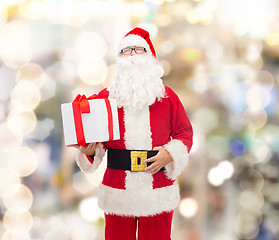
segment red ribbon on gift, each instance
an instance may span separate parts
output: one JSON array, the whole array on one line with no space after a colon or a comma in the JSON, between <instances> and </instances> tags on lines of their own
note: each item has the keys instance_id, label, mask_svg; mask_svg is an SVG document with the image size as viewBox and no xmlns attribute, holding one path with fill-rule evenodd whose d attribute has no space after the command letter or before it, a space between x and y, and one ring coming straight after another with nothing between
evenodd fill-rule
<instances>
[{"instance_id":1,"label":"red ribbon on gift","mask_svg":"<svg viewBox=\"0 0 279 240\"><path fill-rule=\"evenodd\" d=\"M98 99L104 99L105 103L106 103L106 107L108 114L108 123L109 137L109 141L113 140L113 122L112 111L111 107L110 102L107 98L101 98L99 97L95 94L87 98L85 95L82 95L78 94L72 103L74 119L77 141L78 144L84 147L88 145L85 140L84 131L82 121L82 113L90 113L90 109L89 100Z\"/></svg>"}]
</instances>

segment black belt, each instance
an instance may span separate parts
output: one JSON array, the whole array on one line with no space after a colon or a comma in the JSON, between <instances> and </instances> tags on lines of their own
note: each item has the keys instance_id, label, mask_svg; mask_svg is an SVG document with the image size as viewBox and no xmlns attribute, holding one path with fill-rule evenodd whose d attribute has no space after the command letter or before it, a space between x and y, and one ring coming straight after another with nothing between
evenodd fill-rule
<instances>
[{"instance_id":1,"label":"black belt","mask_svg":"<svg viewBox=\"0 0 279 240\"><path fill-rule=\"evenodd\" d=\"M143 163L145 162L142 162L148 158L155 156L158 152L158 151L133 150L117 149L108 149L108 155L107 168L122 170L128 170L133 172L137 172L144 171L146 167L152 164L152 162ZM159 170L164 172L165 168L164 167Z\"/></svg>"}]
</instances>

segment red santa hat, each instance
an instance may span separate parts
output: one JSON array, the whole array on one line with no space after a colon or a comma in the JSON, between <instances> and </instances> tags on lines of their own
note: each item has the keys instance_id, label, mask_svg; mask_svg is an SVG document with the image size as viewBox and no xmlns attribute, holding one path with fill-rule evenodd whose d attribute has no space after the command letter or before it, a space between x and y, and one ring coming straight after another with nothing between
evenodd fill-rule
<instances>
[{"instance_id":1,"label":"red santa hat","mask_svg":"<svg viewBox=\"0 0 279 240\"><path fill-rule=\"evenodd\" d=\"M151 41L150 38L149 32L141 28L137 27L136 27L125 35L122 40L121 40L117 50L118 50L118 54L124 48L131 46L139 46L143 47L148 51L146 52L152 53L153 57L157 58L155 50Z\"/></svg>"}]
</instances>

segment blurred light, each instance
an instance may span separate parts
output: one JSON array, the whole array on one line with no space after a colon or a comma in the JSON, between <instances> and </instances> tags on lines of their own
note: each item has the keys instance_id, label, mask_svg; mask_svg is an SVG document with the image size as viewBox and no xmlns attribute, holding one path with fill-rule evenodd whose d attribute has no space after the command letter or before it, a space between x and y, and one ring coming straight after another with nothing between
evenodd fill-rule
<instances>
[{"instance_id":1,"label":"blurred light","mask_svg":"<svg viewBox=\"0 0 279 240\"><path fill-rule=\"evenodd\" d=\"M30 82L24 82L26 81L18 83L12 91L11 96L11 102L13 106L22 110L34 110L40 102L41 97L40 92L36 85Z\"/></svg>"},{"instance_id":2,"label":"blurred light","mask_svg":"<svg viewBox=\"0 0 279 240\"><path fill-rule=\"evenodd\" d=\"M4 119L6 114L5 113L5 109L4 105L0 104L0 122L3 122Z\"/></svg>"},{"instance_id":3,"label":"blurred light","mask_svg":"<svg viewBox=\"0 0 279 240\"><path fill-rule=\"evenodd\" d=\"M29 232L32 227L33 223L33 218L30 212L20 208L16 207L13 208L9 209L5 212L5 213L3 217L3 224L4 226L8 231L9 232L17 234L25 234Z\"/></svg>"},{"instance_id":4,"label":"blurred light","mask_svg":"<svg viewBox=\"0 0 279 240\"><path fill-rule=\"evenodd\" d=\"M148 14L149 10L146 4L145 4L141 2L136 2L132 4L130 8L130 14L137 17L144 17Z\"/></svg>"},{"instance_id":5,"label":"blurred light","mask_svg":"<svg viewBox=\"0 0 279 240\"><path fill-rule=\"evenodd\" d=\"M56 92L56 82L51 78L47 75L46 76L46 80L42 88L41 89L41 100L44 101L45 101L55 96Z\"/></svg>"},{"instance_id":6,"label":"blurred light","mask_svg":"<svg viewBox=\"0 0 279 240\"><path fill-rule=\"evenodd\" d=\"M216 167L209 169L208 175L207 177L210 184L214 186L219 186L223 184L224 180L223 175L219 170L217 167Z\"/></svg>"},{"instance_id":7,"label":"blurred light","mask_svg":"<svg viewBox=\"0 0 279 240\"><path fill-rule=\"evenodd\" d=\"M45 81L45 76L43 68L39 65L34 63L27 63L18 69L18 71L16 75L16 80L17 82L26 81L30 82L34 84L39 88L41 88L43 85Z\"/></svg>"},{"instance_id":8,"label":"blurred light","mask_svg":"<svg viewBox=\"0 0 279 240\"><path fill-rule=\"evenodd\" d=\"M265 195L268 200L269 201L265 201L271 203L273 205L277 205L279 202L279 183L274 183L278 178L278 174L277 177L273 180L272 180L265 185L263 190ZM273 169L274 168L277 166L273 165ZM268 175L269 179L271 177L273 177ZM268 172L267 174L269 174Z\"/></svg>"},{"instance_id":9,"label":"blurred light","mask_svg":"<svg viewBox=\"0 0 279 240\"><path fill-rule=\"evenodd\" d=\"M195 152L201 153L201 144L202 146L201 142L203 142L204 138L204 134L202 134L196 131L194 126L196 125L193 125L194 129L194 133L195 133L193 136L193 144L191 150L191 154L197 153Z\"/></svg>"},{"instance_id":10,"label":"blurred light","mask_svg":"<svg viewBox=\"0 0 279 240\"><path fill-rule=\"evenodd\" d=\"M211 60L215 60L220 59L223 55L223 49L222 45L216 42L212 42L214 43L209 43L206 48L206 53L207 57Z\"/></svg>"},{"instance_id":11,"label":"blurred light","mask_svg":"<svg viewBox=\"0 0 279 240\"><path fill-rule=\"evenodd\" d=\"M25 147L19 147L19 148L13 151L10 155L8 162L8 166L13 170L21 177L25 177L31 175L35 170L37 168L38 162L37 158L34 152L31 148Z\"/></svg>"},{"instance_id":12,"label":"blurred light","mask_svg":"<svg viewBox=\"0 0 279 240\"><path fill-rule=\"evenodd\" d=\"M259 111L266 107L270 101L270 95L268 90L261 86L257 84L258 85L254 84L247 92L246 97L246 101L249 108L253 111Z\"/></svg>"},{"instance_id":13,"label":"blurred light","mask_svg":"<svg viewBox=\"0 0 279 240\"><path fill-rule=\"evenodd\" d=\"M159 52L165 54L169 54L174 51L175 46L174 42L170 40L169 40L162 42L159 47Z\"/></svg>"},{"instance_id":14,"label":"blurred light","mask_svg":"<svg viewBox=\"0 0 279 240\"><path fill-rule=\"evenodd\" d=\"M253 124L256 129L260 129L261 128L266 124L267 120L267 115L265 111L266 110L260 109L262 110L253 111L249 108L243 113L243 117L248 120Z\"/></svg>"},{"instance_id":15,"label":"blurred light","mask_svg":"<svg viewBox=\"0 0 279 240\"><path fill-rule=\"evenodd\" d=\"M245 145L242 141L238 140L236 140L232 142L231 147L231 151L232 155L236 156L240 156L244 155L246 150Z\"/></svg>"},{"instance_id":16,"label":"blurred light","mask_svg":"<svg viewBox=\"0 0 279 240\"><path fill-rule=\"evenodd\" d=\"M0 68L0 74L1 78L0 83L0 101L7 102L11 101L10 100L10 98L11 92L15 85L15 81L11 81L11 79L14 79L15 73L14 69L12 69L6 65L5 64L1 64L3 65ZM1 55L0 58L1 60Z\"/></svg>"},{"instance_id":17,"label":"blurred light","mask_svg":"<svg viewBox=\"0 0 279 240\"><path fill-rule=\"evenodd\" d=\"M274 86L275 80L273 74L270 72L265 70L261 70L256 73L255 80L259 86L267 91L271 91Z\"/></svg>"},{"instance_id":18,"label":"blurred light","mask_svg":"<svg viewBox=\"0 0 279 240\"><path fill-rule=\"evenodd\" d=\"M220 232L215 233L215 235L213 232L213 236L212 239L217 240L235 240L235 239L234 237L229 235L229 233L224 233L220 231Z\"/></svg>"},{"instance_id":19,"label":"blurred light","mask_svg":"<svg viewBox=\"0 0 279 240\"><path fill-rule=\"evenodd\" d=\"M6 24L0 29L0 36L1 36L0 40L0 44L1 50L8 48L12 50L16 47L16 45L24 46L30 42L31 38L31 30L29 25L21 21L11 21Z\"/></svg>"},{"instance_id":20,"label":"blurred light","mask_svg":"<svg viewBox=\"0 0 279 240\"><path fill-rule=\"evenodd\" d=\"M172 21L172 15L170 14L163 14L160 13L156 14L154 21L158 27L162 27L170 25Z\"/></svg>"},{"instance_id":21,"label":"blurred light","mask_svg":"<svg viewBox=\"0 0 279 240\"><path fill-rule=\"evenodd\" d=\"M199 129L204 132L207 133L209 132L217 126L219 122L216 114L214 111L208 108L200 108L194 112L193 117L192 117L197 124L199 125ZM207 119L206 120L206 121L203 120Z\"/></svg>"},{"instance_id":22,"label":"blurred light","mask_svg":"<svg viewBox=\"0 0 279 240\"><path fill-rule=\"evenodd\" d=\"M21 233L23 232L14 233L9 231L5 231L7 232L4 232L2 237L1 240L31 240L31 238L28 233Z\"/></svg>"},{"instance_id":23,"label":"blurred light","mask_svg":"<svg viewBox=\"0 0 279 240\"><path fill-rule=\"evenodd\" d=\"M95 57L88 57L83 59L80 63L78 67L78 74L82 80L86 83L90 85L96 85L100 84L105 81L106 78L108 73L108 69L106 64L103 59Z\"/></svg>"},{"instance_id":24,"label":"blurred light","mask_svg":"<svg viewBox=\"0 0 279 240\"><path fill-rule=\"evenodd\" d=\"M12 151L13 150L17 148L22 142L22 137L15 134L9 129L7 124L5 123L1 124L0 125L0 150L6 152Z\"/></svg>"},{"instance_id":25,"label":"blurred light","mask_svg":"<svg viewBox=\"0 0 279 240\"><path fill-rule=\"evenodd\" d=\"M252 210L250 211L256 210L260 210L262 207L264 203L264 197L262 193L259 191L245 190L243 191L242 191L239 197L239 203L240 207L246 210Z\"/></svg>"},{"instance_id":26,"label":"blurred light","mask_svg":"<svg viewBox=\"0 0 279 240\"><path fill-rule=\"evenodd\" d=\"M17 185L12 185L4 192L3 196L3 200L4 206L8 209L16 207L18 207L27 211L28 210L31 208L33 201L33 195L31 191L27 186L20 184L15 184Z\"/></svg>"},{"instance_id":27,"label":"blurred light","mask_svg":"<svg viewBox=\"0 0 279 240\"><path fill-rule=\"evenodd\" d=\"M2 56L3 62L7 65L12 68L17 68L30 61L32 54L31 49L28 45L31 37L31 32L30 27L26 24L22 22L18 21L12 21L7 24L6 23L2 29L1 27L0 34L0 51Z\"/></svg>"},{"instance_id":28,"label":"blurred light","mask_svg":"<svg viewBox=\"0 0 279 240\"><path fill-rule=\"evenodd\" d=\"M194 24L201 23L207 25L211 23L212 21L212 13L216 7L216 3L213 2L215 1L206 1L196 5L196 7L192 9L187 12L186 19L189 23Z\"/></svg>"},{"instance_id":29,"label":"blurred light","mask_svg":"<svg viewBox=\"0 0 279 240\"><path fill-rule=\"evenodd\" d=\"M186 20L190 23L193 24L197 24L199 21L199 17L198 12L192 9L192 10L189 11L186 16Z\"/></svg>"},{"instance_id":30,"label":"blurred light","mask_svg":"<svg viewBox=\"0 0 279 240\"><path fill-rule=\"evenodd\" d=\"M210 135L207 139L206 144L208 157L212 159L216 159L217 160L226 158L227 156L230 152L230 139L224 136L220 135Z\"/></svg>"},{"instance_id":31,"label":"blurred light","mask_svg":"<svg viewBox=\"0 0 279 240\"><path fill-rule=\"evenodd\" d=\"M259 139L263 140L268 146L271 150L275 152L279 152L279 147L278 149L279 143L279 127L278 125L274 125L271 124L267 125L262 129L261 130L258 135L259 137Z\"/></svg>"},{"instance_id":32,"label":"blurred light","mask_svg":"<svg viewBox=\"0 0 279 240\"><path fill-rule=\"evenodd\" d=\"M227 179L231 178L234 172L234 168L233 164L229 161L226 160L221 162L218 165L218 167L223 174L223 178L226 179Z\"/></svg>"},{"instance_id":33,"label":"blurred light","mask_svg":"<svg viewBox=\"0 0 279 240\"><path fill-rule=\"evenodd\" d=\"M211 168L208 173L208 179L209 183L215 186L219 186L222 185L225 180L231 178L234 172L234 168L232 164L228 161L221 161L217 167L215 167Z\"/></svg>"},{"instance_id":34,"label":"blurred light","mask_svg":"<svg viewBox=\"0 0 279 240\"><path fill-rule=\"evenodd\" d=\"M94 189L94 188L87 179L85 174L81 172L78 172L73 175L73 188L79 193L83 194L83 195L93 191Z\"/></svg>"},{"instance_id":35,"label":"blurred light","mask_svg":"<svg viewBox=\"0 0 279 240\"><path fill-rule=\"evenodd\" d=\"M248 40L246 56L246 59L250 61L250 62L254 62L259 60L261 58L261 54L263 46L261 41L254 41Z\"/></svg>"},{"instance_id":36,"label":"blurred light","mask_svg":"<svg viewBox=\"0 0 279 240\"><path fill-rule=\"evenodd\" d=\"M201 61L203 57L203 55L202 51L198 48L191 47L193 48L185 48L180 51L180 56L184 61L193 63L196 62Z\"/></svg>"},{"instance_id":37,"label":"blurred light","mask_svg":"<svg viewBox=\"0 0 279 240\"><path fill-rule=\"evenodd\" d=\"M186 218L191 218L196 215L196 214L198 210L198 204L196 200L192 198L186 198L182 199L178 207L180 214Z\"/></svg>"},{"instance_id":38,"label":"blurred light","mask_svg":"<svg viewBox=\"0 0 279 240\"><path fill-rule=\"evenodd\" d=\"M35 113L32 111L21 111L17 109L12 109L14 110L11 110L7 118L7 123L8 127L12 133L13 132L15 135L22 136L26 135L29 133L35 128L37 120L36 117Z\"/></svg>"},{"instance_id":39,"label":"blurred light","mask_svg":"<svg viewBox=\"0 0 279 240\"><path fill-rule=\"evenodd\" d=\"M162 76L167 76L171 71L172 68L170 62L166 60L163 60L159 62L159 64L162 68L163 66L164 71L164 75Z\"/></svg>"},{"instance_id":40,"label":"blurred light","mask_svg":"<svg viewBox=\"0 0 279 240\"><path fill-rule=\"evenodd\" d=\"M250 143L250 154L252 154L254 156L253 161L254 164L257 164L262 162L266 160L268 157L270 153L270 149L268 147L265 142L259 139L252 139Z\"/></svg>"},{"instance_id":41,"label":"blurred light","mask_svg":"<svg viewBox=\"0 0 279 240\"><path fill-rule=\"evenodd\" d=\"M76 76L76 69L74 65L70 62L64 61L58 61L60 62L56 62L46 69L46 73L53 79L55 79L55 81L68 86L72 86L74 83Z\"/></svg>"},{"instance_id":42,"label":"blurred light","mask_svg":"<svg viewBox=\"0 0 279 240\"><path fill-rule=\"evenodd\" d=\"M245 34L249 34L253 37L264 37L267 33L272 20L271 16L275 16L277 12L277 8L274 1L266 1L264 2L260 0L245 0L247 1L237 0L232 1L228 0L220 1L217 15L218 13L219 23L223 25L223 27L229 27L233 30L239 35L244 36Z\"/></svg>"},{"instance_id":43,"label":"blurred light","mask_svg":"<svg viewBox=\"0 0 279 240\"><path fill-rule=\"evenodd\" d=\"M150 2L156 5L160 5L164 3L165 0L143 0L146 2Z\"/></svg>"},{"instance_id":44,"label":"blurred light","mask_svg":"<svg viewBox=\"0 0 279 240\"><path fill-rule=\"evenodd\" d=\"M44 16L45 10L45 5L44 1L40 0L30 0L20 5L20 11L22 14L24 16L28 18L33 19L35 20L40 18Z\"/></svg>"},{"instance_id":45,"label":"blurred light","mask_svg":"<svg viewBox=\"0 0 279 240\"><path fill-rule=\"evenodd\" d=\"M121 1L84 1L78 3L78 6L76 7L72 3L70 6L72 9L70 10L77 12L77 7L79 11L78 12L80 15L91 16L95 17L98 16L105 17L103 16L108 16L110 17L115 16L119 16L124 17L122 16L127 16L129 13L130 8L127 7L130 6L126 3L122 3ZM69 1L65 1L63 6L61 6L61 10L67 8L68 10L69 5Z\"/></svg>"},{"instance_id":46,"label":"blurred light","mask_svg":"<svg viewBox=\"0 0 279 240\"><path fill-rule=\"evenodd\" d=\"M35 130L30 135L35 138L39 140L39 141L43 141L49 136L51 132L54 128L54 120L49 118L45 118L45 119L41 121L37 121L37 124Z\"/></svg>"},{"instance_id":47,"label":"blurred light","mask_svg":"<svg viewBox=\"0 0 279 240\"><path fill-rule=\"evenodd\" d=\"M92 12L94 8L95 7L89 5L90 1L82 1L84 2L73 0L75 1L59 1L58 5L57 2L55 3L57 10L53 12L53 6L49 6L47 13L49 18L51 21L56 20L59 22L75 27L81 26L87 22L88 21L91 14L87 11L91 8ZM64 9L68 9L65 12Z\"/></svg>"},{"instance_id":48,"label":"blurred light","mask_svg":"<svg viewBox=\"0 0 279 240\"><path fill-rule=\"evenodd\" d=\"M268 35L267 36L265 40L267 44L271 46L275 46L279 45L279 32L273 32Z\"/></svg>"},{"instance_id":49,"label":"blurred light","mask_svg":"<svg viewBox=\"0 0 279 240\"><path fill-rule=\"evenodd\" d=\"M261 223L262 217L261 213L257 211L254 211L240 210L237 216L235 224L235 231L238 237L242 238L243 239L253 239L258 235L259 231L259 224Z\"/></svg>"},{"instance_id":50,"label":"blurred light","mask_svg":"<svg viewBox=\"0 0 279 240\"><path fill-rule=\"evenodd\" d=\"M75 44L75 48L79 59L82 60L82 59L95 56L101 58L105 56L107 50L107 46L105 41L101 34L94 32L83 32L78 38Z\"/></svg>"},{"instance_id":51,"label":"blurred light","mask_svg":"<svg viewBox=\"0 0 279 240\"><path fill-rule=\"evenodd\" d=\"M194 68L194 77L190 78L187 83L187 85L195 91L199 93L202 93L209 89L209 82L211 82L207 73L206 72L204 64L200 63L197 63Z\"/></svg>"},{"instance_id":52,"label":"blurred light","mask_svg":"<svg viewBox=\"0 0 279 240\"><path fill-rule=\"evenodd\" d=\"M4 193L13 185L16 184L20 184L20 179L11 169L7 168L0 168L0 197L3 197Z\"/></svg>"},{"instance_id":53,"label":"blurred light","mask_svg":"<svg viewBox=\"0 0 279 240\"><path fill-rule=\"evenodd\" d=\"M16 46L10 45L14 47L12 48L13 49L9 48L2 50L2 58L4 63L8 66L12 68L18 68L27 63L31 60L32 53L30 47L26 46L14 45Z\"/></svg>"},{"instance_id":54,"label":"blurred light","mask_svg":"<svg viewBox=\"0 0 279 240\"><path fill-rule=\"evenodd\" d=\"M7 9L1 7L1 2L0 5L0 25L5 24L7 20L8 14L8 13Z\"/></svg>"},{"instance_id":55,"label":"blurred light","mask_svg":"<svg viewBox=\"0 0 279 240\"><path fill-rule=\"evenodd\" d=\"M241 174L240 183L240 187L243 189L248 189L257 190L259 191L263 188L264 184L265 181L263 176L262 173L257 170L253 169L248 169L250 170L247 170Z\"/></svg>"},{"instance_id":56,"label":"blurred light","mask_svg":"<svg viewBox=\"0 0 279 240\"><path fill-rule=\"evenodd\" d=\"M0 9L3 8L8 8L10 6L17 5L27 0L1 0L0 5Z\"/></svg>"},{"instance_id":57,"label":"blurred light","mask_svg":"<svg viewBox=\"0 0 279 240\"><path fill-rule=\"evenodd\" d=\"M95 197L91 197L93 198L89 198L83 199L80 203L79 210L82 217L86 220L90 222L96 221L100 218L103 218L103 211L98 207L97 202L97 198Z\"/></svg>"},{"instance_id":58,"label":"blurred light","mask_svg":"<svg viewBox=\"0 0 279 240\"><path fill-rule=\"evenodd\" d=\"M71 215L69 214L65 215L67 216L56 215L52 215L49 221L49 223L50 227L49 227L48 231L46 231L43 239L46 240L62 239L61 240L71 239L72 227L74 225L78 227L79 229L79 224L77 223L76 222L71 225L68 224L69 216L71 219ZM90 226L93 227L95 226Z\"/></svg>"},{"instance_id":59,"label":"blurred light","mask_svg":"<svg viewBox=\"0 0 279 240\"><path fill-rule=\"evenodd\" d=\"M112 83L115 71L115 65L113 64L109 66L108 67L108 72L107 76L105 80L102 84L102 87L105 88L107 87ZM96 90L99 91L99 89ZM92 94L92 91L91 92Z\"/></svg>"}]
</instances>

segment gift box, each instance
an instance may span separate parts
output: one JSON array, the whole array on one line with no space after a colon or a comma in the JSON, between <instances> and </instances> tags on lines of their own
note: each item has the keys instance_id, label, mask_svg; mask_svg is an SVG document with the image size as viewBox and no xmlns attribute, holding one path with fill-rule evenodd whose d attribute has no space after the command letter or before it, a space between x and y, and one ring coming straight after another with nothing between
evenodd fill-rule
<instances>
[{"instance_id":1,"label":"gift box","mask_svg":"<svg viewBox=\"0 0 279 240\"><path fill-rule=\"evenodd\" d=\"M61 108L63 127L65 143L68 146L78 145L85 146L89 143L96 142L102 142L116 140L120 138L118 117L117 104L115 99L100 98L96 95L92 95L91 97L87 98L83 95L78 95L72 103L67 103L61 104Z\"/></svg>"}]
</instances>

